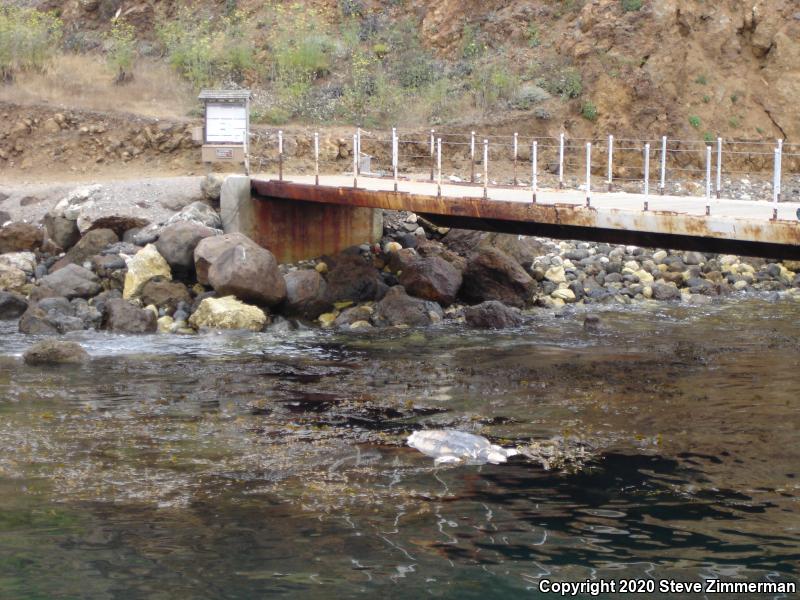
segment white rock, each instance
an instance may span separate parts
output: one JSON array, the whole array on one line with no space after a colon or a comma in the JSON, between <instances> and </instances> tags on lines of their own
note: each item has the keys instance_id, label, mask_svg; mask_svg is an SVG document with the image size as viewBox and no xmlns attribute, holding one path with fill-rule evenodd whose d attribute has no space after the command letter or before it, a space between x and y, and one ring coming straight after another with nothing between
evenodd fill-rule
<instances>
[{"instance_id":1,"label":"white rock","mask_svg":"<svg viewBox=\"0 0 800 600\"><path fill-rule=\"evenodd\" d=\"M132 299L139 295L143 286L152 279L159 276L171 281L172 275L169 265L153 244L149 244L135 255L127 260L127 272L125 276L123 295L124 299Z\"/></svg>"},{"instance_id":2,"label":"white rock","mask_svg":"<svg viewBox=\"0 0 800 600\"><path fill-rule=\"evenodd\" d=\"M408 436L407 441L409 446L435 459L435 464L482 464L489 463L494 464L505 463L508 458L518 454L517 450L510 448L505 448L491 443L488 439L474 434L453 430L431 430L415 432Z\"/></svg>"},{"instance_id":3,"label":"white rock","mask_svg":"<svg viewBox=\"0 0 800 600\"><path fill-rule=\"evenodd\" d=\"M546 279L554 283L561 283L566 282L566 277L564 268L561 266L554 266L546 271L545 276Z\"/></svg>"}]
</instances>

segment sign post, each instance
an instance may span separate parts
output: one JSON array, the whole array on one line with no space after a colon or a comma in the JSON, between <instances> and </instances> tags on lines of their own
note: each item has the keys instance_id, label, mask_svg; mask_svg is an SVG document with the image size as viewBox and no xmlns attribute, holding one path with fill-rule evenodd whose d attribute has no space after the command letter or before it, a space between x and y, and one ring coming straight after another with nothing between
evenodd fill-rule
<instances>
[{"instance_id":1,"label":"sign post","mask_svg":"<svg viewBox=\"0 0 800 600\"><path fill-rule=\"evenodd\" d=\"M220 163L243 164L249 175L249 113L251 95L249 90L202 90L198 98L204 103L205 123L203 134L201 155L203 163Z\"/></svg>"}]
</instances>

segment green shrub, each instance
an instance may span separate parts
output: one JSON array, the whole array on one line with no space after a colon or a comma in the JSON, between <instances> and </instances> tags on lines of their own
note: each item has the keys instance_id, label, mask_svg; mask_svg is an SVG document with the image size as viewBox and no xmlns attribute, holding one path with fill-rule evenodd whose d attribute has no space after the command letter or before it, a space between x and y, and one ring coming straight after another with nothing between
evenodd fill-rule
<instances>
[{"instance_id":1,"label":"green shrub","mask_svg":"<svg viewBox=\"0 0 800 600\"><path fill-rule=\"evenodd\" d=\"M577 98L582 94L583 90L582 78L580 72L573 68L568 68L561 71L548 82L548 88L550 92L559 95L563 98Z\"/></svg>"},{"instance_id":2,"label":"green shrub","mask_svg":"<svg viewBox=\"0 0 800 600\"><path fill-rule=\"evenodd\" d=\"M695 79L695 83L696 83L700 85L706 85L707 83L707 79L705 75L701 74Z\"/></svg>"},{"instance_id":3,"label":"green shrub","mask_svg":"<svg viewBox=\"0 0 800 600\"><path fill-rule=\"evenodd\" d=\"M582 116L588 120L593 122L597 120L598 115L598 111L596 105L590 100L585 100L582 105L581 112Z\"/></svg>"},{"instance_id":4,"label":"green shrub","mask_svg":"<svg viewBox=\"0 0 800 600\"><path fill-rule=\"evenodd\" d=\"M631 12L640 10L642 8L643 2L642 0L621 0L622 8L624 12Z\"/></svg>"},{"instance_id":5,"label":"green shrub","mask_svg":"<svg viewBox=\"0 0 800 600\"><path fill-rule=\"evenodd\" d=\"M729 119L728 124L731 128L738 129L740 126L740 122L738 118L737 117L733 117Z\"/></svg>"},{"instance_id":6,"label":"green shrub","mask_svg":"<svg viewBox=\"0 0 800 600\"><path fill-rule=\"evenodd\" d=\"M709 132L705 132L703 136L704 141L708 144L712 143L716 140L713 134Z\"/></svg>"},{"instance_id":7,"label":"green shrub","mask_svg":"<svg viewBox=\"0 0 800 600\"><path fill-rule=\"evenodd\" d=\"M473 60L478 58L484 54L486 47L479 26L468 24L464 26L462 33L461 50L462 59Z\"/></svg>"},{"instance_id":8,"label":"green shrub","mask_svg":"<svg viewBox=\"0 0 800 600\"><path fill-rule=\"evenodd\" d=\"M218 20L213 19L208 15L198 14L185 7L173 19L165 19L157 29L157 34L163 45L170 64L184 77L197 88L213 85L227 79L241 79L245 71L255 68L254 50L244 27L244 15L238 12Z\"/></svg>"},{"instance_id":9,"label":"green shrub","mask_svg":"<svg viewBox=\"0 0 800 600\"><path fill-rule=\"evenodd\" d=\"M529 23L527 31L528 43L531 48L537 47L541 45L540 32L538 25L533 22Z\"/></svg>"},{"instance_id":10,"label":"green shrub","mask_svg":"<svg viewBox=\"0 0 800 600\"><path fill-rule=\"evenodd\" d=\"M502 65L485 65L475 70L470 80L470 86L473 96L475 105L485 111L495 107L500 101L510 101L514 99L519 88L519 79Z\"/></svg>"},{"instance_id":11,"label":"green shrub","mask_svg":"<svg viewBox=\"0 0 800 600\"><path fill-rule=\"evenodd\" d=\"M709 95L704 95L702 98L702 102L706 104L710 103L710 101L711 99Z\"/></svg>"},{"instance_id":12,"label":"green shrub","mask_svg":"<svg viewBox=\"0 0 800 600\"><path fill-rule=\"evenodd\" d=\"M132 71L136 57L135 38L135 32L134 27L122 20L115 20L110 30L106 36L106 56L108 64L115 73L115 81L119 84L132 79Z\"/></svg>"},{"instance_id":13,"label":"green shrub","mask_svg":"<svg viewBox=\"0 0 800 600\"><path fill-rule=\"evenodd\" d=\"M689 119L689 123L693 128L698 129L701 125L701 119L697 116L690 116Z\"/></svg>"},{"instance_id":14,"label":"green shrub","mask_svg":"<svg viewBox=\"0 0 800 600\"><path fill-rule=\"evenodd\" d=\"M11 81L16 71L41 70L52 56L61 40L62 30L62 22L54 14L31 9L6 6L0 8L0 81Z\"/></svg>"}]
</instances>

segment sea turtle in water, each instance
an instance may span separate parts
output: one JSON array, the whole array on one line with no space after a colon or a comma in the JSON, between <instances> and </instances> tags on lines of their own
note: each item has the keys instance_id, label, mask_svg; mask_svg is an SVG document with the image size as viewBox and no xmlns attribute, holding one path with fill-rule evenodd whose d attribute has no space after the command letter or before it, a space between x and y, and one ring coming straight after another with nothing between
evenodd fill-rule
<instances>
[{"instance_id":1,"label":"sea turtle in water","mask_svg":"<svg viewBox=\"0 0 800 600\"><path fill-rule=\"evenodd\" d=\"M435 464L481 464L490 463L495 464L507 462L507 458L518 454L517 450L492 444L484 437L456 430L430 430L415 432L408 436L407 441L408 445L428 456L435 458Z\"/></svg>"}]
</instances>

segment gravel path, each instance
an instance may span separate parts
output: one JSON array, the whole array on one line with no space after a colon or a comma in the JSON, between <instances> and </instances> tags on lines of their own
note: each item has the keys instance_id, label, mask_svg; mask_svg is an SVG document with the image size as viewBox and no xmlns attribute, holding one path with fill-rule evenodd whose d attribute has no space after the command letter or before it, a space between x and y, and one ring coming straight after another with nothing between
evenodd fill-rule
<instances>
[{"instance_id":1,"label":"gravel path","mask_svg":"<svg viewBox=\"0 0 800 600\"><path fill-rule=\"evenodd\" d=\"M107 213L133 213L152 222L162 221L192 202L203 198L200 185L203 178L198 176L148 178L105 181L98 183L91 181L79 183L13 184L0 184L0 215L3 220L23 220L29 222L37 222L60 200L72 191L89 186L99 186L99 191L94 194L98 212Z\"/></svg>"}]
</instances>

